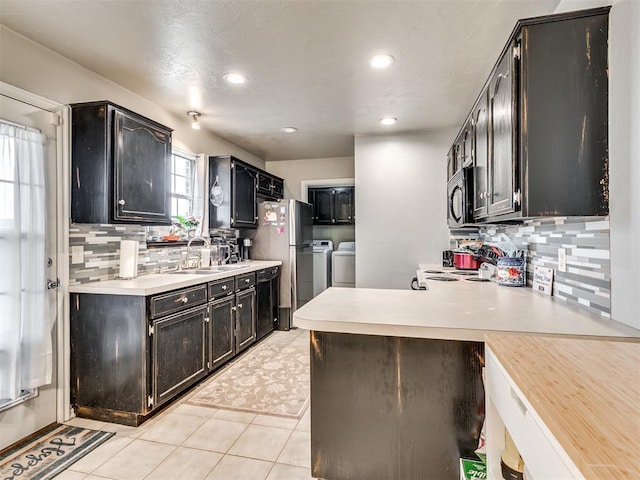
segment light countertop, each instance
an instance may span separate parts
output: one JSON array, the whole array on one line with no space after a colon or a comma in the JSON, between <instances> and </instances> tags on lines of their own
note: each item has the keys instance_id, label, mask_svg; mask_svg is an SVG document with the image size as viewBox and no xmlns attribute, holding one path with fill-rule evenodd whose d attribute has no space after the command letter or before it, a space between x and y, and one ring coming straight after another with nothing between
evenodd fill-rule
<instances>
[{"instance_id":1,"label":"light countertop","mask_svg":"<svg viewBox=\"0 0 640 480\"><path fill-rule=\"evenodd\" d=\"M492 283L456 282L430 282L428 291L351 288L329 288L294 313L294 325L311 330L331 332L475 341L483 341L485 333L504 332L601 337L612 339L623 339L634 338L640 341L640 330L635 329L535 292L528 288L503 287Z\"/></svg>"},{"instance_id":2,"label":"light countertop","mask_svg":"<svg viewBox=\"0 0 640 480\"><path fill-rule=\"evenodd\" d=\"M640 477L640 450L637 445L640 438L640 343L584 340L548 337L491 334L486 336L486 344L495 355L552 434L586 479L636 479Z\"/></svg>"},{"instance_id":3,"label":"light countertop","mask_svg":"<svg viewBox=\"0 0 640 480\"><path fill-rule=\"evenodd\" d=\"M172 273L152 274L140 276L133 279L125 279L109 280L70 285L68 289L70 293L110 294L119 295L146 296L217 280L276 266L281 265L282 261L263 261L253 260L247 262L232 264L242 267L220 273L203 274L179 273Z\"/></svg>"}]
</instances>

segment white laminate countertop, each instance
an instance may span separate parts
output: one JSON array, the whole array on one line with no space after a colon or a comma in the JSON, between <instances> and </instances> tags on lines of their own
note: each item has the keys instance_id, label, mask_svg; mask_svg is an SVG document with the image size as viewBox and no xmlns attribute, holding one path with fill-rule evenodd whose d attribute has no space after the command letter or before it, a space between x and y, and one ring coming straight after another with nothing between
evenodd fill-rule
<instances>
[{"instance_id":1,"label":"white laminate countertop","mask_svg":"<svg viewBox=\"0 0 640 480\"><path fill-rule=\"evenodd\" d=\"M635 329L580 309L564 302L534 292L529 288L519 288L499 286L493 282L481 283L461 281L453 282L429 282L429 289L425 291L330 287L295 312L293 316L295 326L316 331L472 341L483 341L486 333L503 332L599 337L610 339L640 339L640 330Z\"/></svg>"},{"instance_id":2,"label":"white laminate countertop","mask_svg":"<svg viewBox=\"0 0 640 480\"><path fill-rule=\"evenodd\" d=\"M68 292L73 293L108 294L119 295L146 296L217 280L276 266L281 265L282 261L265 261L254 260L235 264L242 267L220 273L205 274L177 273L149 274L130 279L105 280L81 284L73 284L68 287Z\"/></svg>"}]
</instances>

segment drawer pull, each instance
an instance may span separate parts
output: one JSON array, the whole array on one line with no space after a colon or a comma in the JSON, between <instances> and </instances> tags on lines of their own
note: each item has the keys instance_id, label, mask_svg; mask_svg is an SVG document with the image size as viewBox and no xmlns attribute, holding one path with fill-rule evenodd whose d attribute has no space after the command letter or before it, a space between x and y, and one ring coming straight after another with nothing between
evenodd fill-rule
<instances>
[{"instance_id":1,"label":"drawer pull","mask_svg":"<svg viewBox=\"0 0 640 480\"><path fill-rule=\"evenodd\" d=\"M183 296L176 299L176 303L181 303L185 304L188 303L189 300L187 296Z\"/></svg>"},{"instance_id":2,"label":"drawer pull","mask_svg":"<svg viewBox=\"0 0 640 480\"><path fill-rule=\"evenodd\" d=\"M250 283L250 279L245 279L245 283Z\"/></svg>"},{"instance_id":3,"label":"drawer pull","mask_svg":"<svg viewBox=\"0 0 640 480\"><path fill-rule=\"evenodd\" d=\"M511 389L511 395L514 400L515 400L518 407L523 415L527 413L527 409L526 407L520 398L512 388Z\"/></svg>"},{"instance_id":4,"label":"drawer pull","mask_svg":"<svg viewBox=\"0 0 640 480\"><path fill-rule=\"evenodd\" d=\"M227 285L222 285L221 289L223 290L223 291L227 289Z\"/></svg>"}]
</instances>

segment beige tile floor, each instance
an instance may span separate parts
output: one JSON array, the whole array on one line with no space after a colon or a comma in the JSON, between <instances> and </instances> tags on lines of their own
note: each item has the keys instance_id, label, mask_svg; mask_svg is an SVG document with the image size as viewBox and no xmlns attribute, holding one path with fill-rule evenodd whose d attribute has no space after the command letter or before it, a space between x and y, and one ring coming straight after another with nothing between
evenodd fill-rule
<instances>
[{"instance_id":1,"label":"beige tile floor","mask_svg":"<svg viewBox=\"0 0 640 480\"><path fill-rule=\"evenodd\" d=\"M185 397L137 428L78 418L72 419L68 424L82 427L115 432L114 436L57 476L56 480L267 480L311 480L310 465L310 416L308 408L300 420L264 415L260 415L188 405L183 402L191 395ZM293 344L308 344L308 332L296 329L289 332L274 332L262 342L268 343ZM193 393L204 386L197 386Z\"/></svg>"}]
</instances>

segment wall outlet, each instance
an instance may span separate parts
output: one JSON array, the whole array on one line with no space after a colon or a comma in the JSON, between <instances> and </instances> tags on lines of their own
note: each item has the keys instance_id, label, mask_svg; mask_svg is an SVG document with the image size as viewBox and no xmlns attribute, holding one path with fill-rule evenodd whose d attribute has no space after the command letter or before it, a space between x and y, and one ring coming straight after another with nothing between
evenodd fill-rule
<instances>
[{"instance_id":1,"label":"wall outlet","mask_svg":"<svg viewBox=\"0 0 640 480\"><path fill-rule=\"evenodd\" d=\"M566 255L566 249L564 248L559 248L558 251L558 271L562 272L566 272L567 270Z\"/></svg>"},{"instance_id":2,"label":"wall outlet","mask_svg":"<svg viewBox=\"0 0 640 480\"><path fill-rule=\"evenodd\" d=\"M71 249L71 263L74 264L82 264L84 261L84 250L83 246L72 246Z\"/></svg>"}]
</instances>

